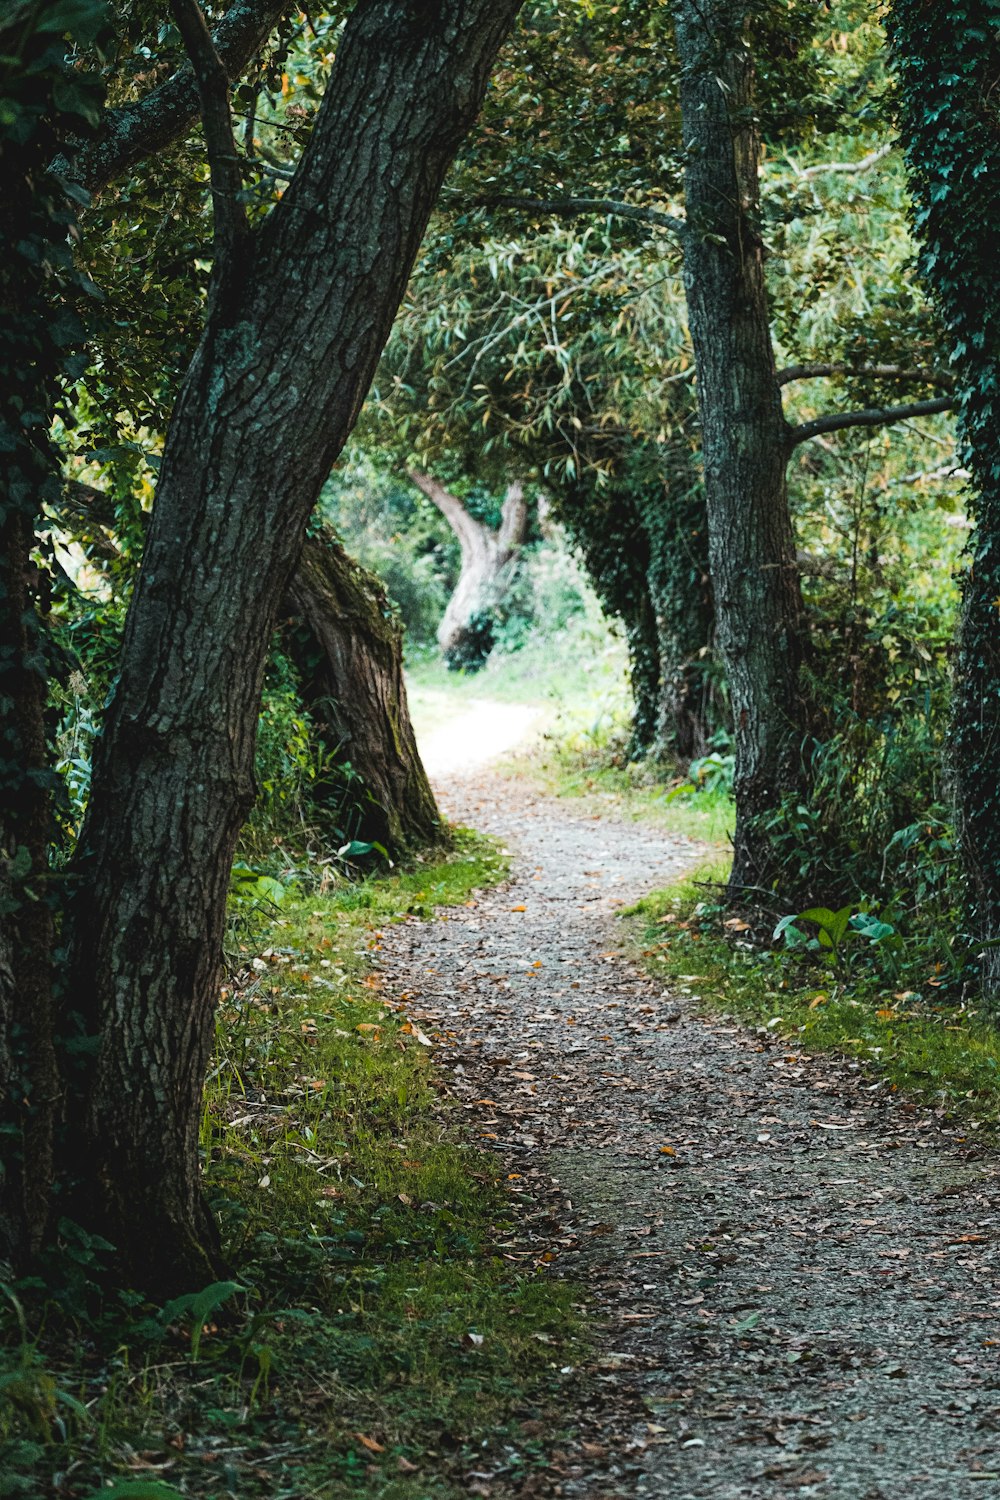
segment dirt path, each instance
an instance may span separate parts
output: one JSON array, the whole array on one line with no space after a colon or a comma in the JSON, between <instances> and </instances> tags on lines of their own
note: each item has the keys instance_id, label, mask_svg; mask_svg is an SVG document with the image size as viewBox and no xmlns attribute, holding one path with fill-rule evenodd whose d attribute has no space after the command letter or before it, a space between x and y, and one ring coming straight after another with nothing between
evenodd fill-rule
<instances>
[{"instance_id":1,"label":"dirt path","mask_svg":"<svg viewBox=\"0 0 1000 1500\"><path fill-rule=\"evenodd\" d=\"M542 716L542 709L534 705L501 702L486 699L468 698L460 712L454 712L454 700L446 695L424 691L421 706L425 714L446 713L445 721L422 733L418 714L414 715L420 743L421 757L429 776L435 781L461 774L467 775L499 758L525 741Z\"/></svg>"},{"instance_id":2,"label":"dirt path","mask_svg":"<svg viewBox=\"0 0 1000 1500\"><path fill-rule=\"evenodd\" d=\"M480 776L440 786L451 817L499 835L517 855L513 884L441 923L400 927L385 935L388 979L440 1037L440 1053L480 1140L503 1156L557 1270L587 1285L602 1318L602 1349L583 1386L574 1440L553 1454L545 1481L514 1482L509 1463L477 1478L469 1493L501 1497L525 1493L680 1500L775 1500L792 1495L835 1500L982 1500L1000 1495L1000 1287L997 1157L962 1144L864 1079L851 1065L806 1056L726 1020L698 1018L694 996L669 995L625 960L615 909L670 878L697 855L694 845L639 826L575 815L570 806L535 798L522 784ZM544 1173L557 1180L565 1201L541 1212L534 1187Z\"/></svg>"}]
</instances>

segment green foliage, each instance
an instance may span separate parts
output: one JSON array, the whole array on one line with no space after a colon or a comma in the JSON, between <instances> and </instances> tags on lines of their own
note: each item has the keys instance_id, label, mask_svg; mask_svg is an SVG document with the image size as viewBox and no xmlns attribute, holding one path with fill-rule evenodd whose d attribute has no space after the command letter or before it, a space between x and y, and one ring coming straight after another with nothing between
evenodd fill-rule
<instances>
[{"instance_id":1,"label":"green foliage","mask_svg":"<svg viewBox=\"0 0 1000 1500\"><path fill-rule=\"evenodd\" d=\"M957 667L953 744L961 807L971 925L979 938L991 940L1000 932L1000 800L993 748L1000 733L1000 647L997 628L1000 573L1000 299L996 275L996 249L1000 212L1000 174L998 168L997 42L1000 35L1000 7L995 0L976 0L943 8L923 5L917 0L896 0L890 8L890 31L917 236L921 239L920 270L933 292L949 337L951 363L960 385L960 429L973 482L978 526L965 579L960 651Z\"/></svg>"},{"instance_id":2,"label":"green foliage","mask_svg":"<svg viewBox=\"0 0 1000 1500\"><path fill-rule=\"evenodd\" d=\"M1000 1125L1000 1037L985 1017L963 998L960 984L953 982L948 932L939 932L911 917L892 934L873 913L822 910L791 918L785 928L807 919L814 929L851 946L838 967L829 965L830 949L818 941L789 949L769 946L765 935L705 898L706 886L724 871L711 867L690 880L647 897L624 916L634 919L636 939L649 970L708 1010L724 1012L759 1028L761 1035L787 1038L799 1063L807 1064L811 1053L830 1050L846 1056L908 1099L908 1108L925 1107L940 1117L966 1119L970 1130Z\"/></svg>"},{"instance_id":3,"label":"green foliage","mask_svg":"<svg viewBox=\"0 0 1000 1500\"><path fill-rule=\"evenodd\" d=\"M0 22L0 300L3 336L0 363L0 644L0 701L4 706L0 736L0 809L6 842L26 815L45 822L41 796L54 785L34 737L33 710L43 691L48 651L32 598L37 590L29 557L35 520L43 502L53 496L60 480L49 430L59 404L62 382L79 371L83 329L78 306L92 289L73 261L77 213L86 196L50 168L65 137L87 133L98 117L102 94L100 81L72 55L77 48L99 42L105 30L107 7L98 0L18 0ZM36 827L24 832L32 843L46 832Z\"/></svg>"},{"instance_id":4,"label":"green foliage","mask_svg":"<svg viewBox=\"0 0 1000 1500\"><path fill-rule=\"evenodd\" d=\"M207 1183L220 1215L227 1252L240 1258L241 1280L213 1283L158 1309L131 1295L101 1303L91 1294L45 1307L48 1288L36 1281L23 1289L0 1328L0 1459L7 1495L55 1496L59 1475L71 1467L77 1494L138 1494L141 1484L212 1500L223 1486L247 1500L269 1500L275 1493L391 1494L403 1500L459 1496L470 1465L502 1452L529 1470L542 1456L519 1428L526 1416L560 1428L560 1368L579 1359L578 1293L548 1271L510 1259L511 1224L530 1195L466 1139L441 1096L418 1020L381 993L371 967L385 924L470 899L476 889L504 878L507 862L490 843L461 834L449 859L288 899L236 961L223 997L203 1124ZM155 1467L156 1479L135 1478L137 1453Z\"/></svg>"},{"instance_id":5,"label":"green foliage","mask_svg":"<svg viewBox=\"0 0 1000 1500\"><path fill-rule=\"evenodd\" d=\"M849 904L835 912L825 907L813 907L795 916L786 916L779 921L774 930L773 937L782 939L789 950L804 947L823 954L838 971L845 967L845 949L849 950L848 940L853 937L866 942L871 946L884 945L897 938L895 927L890 923L884 922L871 912L854 912ZM810 929L815 929L815 937L808 936ZM810 924L803 932L802 923Z\"/></svg>"}]
</instances>

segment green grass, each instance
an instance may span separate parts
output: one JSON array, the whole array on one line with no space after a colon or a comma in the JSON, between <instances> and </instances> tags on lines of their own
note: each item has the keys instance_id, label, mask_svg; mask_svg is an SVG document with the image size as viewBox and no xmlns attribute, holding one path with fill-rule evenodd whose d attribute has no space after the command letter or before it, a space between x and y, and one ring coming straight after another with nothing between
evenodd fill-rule
<instances>
[{"instance_id":1,"label":"green grass","mask_svg":"<svg viewBox=\"0 0 1000 1500\"><path fill-rule=\"evenodd\" d=\"M623 915L632 922L635 944L648 968L667 984L694 996L707 1011L722 1011L790 1040L802 1052L832 1051L857 1060L915 1104L934 1109L975 1129L1000 1124L1000 1033L985 1017L967 1009L948 991L946 967L913 948L895 974L880 973L863 946L847 957L840 975L813 959L742 943L739 928L721 928L720 920L741 921L712 910L705 882L725 880L726 868L720 864L644 899Z\"/></svg>"},{"instance_id":2,"label":"green grass","mask_svg":"<svg viewBox=\"0 0 1000 1500\"><path fill-rule=\"evenodd\" d=\"M64 1287L34 1288L23 1289L29 1310L26 1338L10 1316L0 1371L0 1495L87 1496L110 1480L156 1479L189 1496L301 1500L358 1495L410 1500L461 1495L463 1469L487 1466L502 1448L515 1468L542 1464L541 1445L520 1430L524 1418L542 1419L555 1434L559 1369L578 1360L580 1326L571 1288L505 1244L523 1184L507 1181L498 1160L469 1145L448 1117L419 1023L383 995L376 969L381 931L391 922L469 900L473 890L502 879L506 866L493 844L462 834L452 855L385 878L291 895L252 939L244 919L232 939L240 961L223 994L203 1125L207 1184L241 1288L218 1288L219 1308L158 1310L146 1305L99 1304L88 1289L101 1249L75 1241L62 1261ZM56 1477L72 1470L70 1489Z\"/></svg>"},{"instance_id":3,"label":"green grass","mask_svg":"<svg viewBox=\"0 0 1000 1500\"><path fill-rule=\"evenodd\" d=\"M457 718L476 699L534 704L543 710L527 744L494 764L494 771L528 778L550 795L585 800L597 810L612 807L618 815L713 844L727 844L734 823L733 803L727 791L703 788L691 793L682 776L658 763L623 763L632 710L624 645L605 631L580 624L567 630L565 641L532 641L519 653L494 653L482 672L470 675L450 673L439 660L420 660L407 670L408 695L418 735L427 735Z\"/></svg>"},{"instance_id":4,"label":"green grass","mask_svg":"<svg viewBox=\"0 0 1000 1500\"><path fill-rule=\"evenodd\" d=\"M487 698L495 701L525 703L543 707L552 721L565 714L588 724L596 718L625 721L630 707L625 646L601 621L580 618L552 636L532 635L521 649L514 651L495 650L482 670L474 673L450 672L439 657L423 655L407 662L408 697L418 720L424 704L442 698L460 708L463 699Z\"/></svg>"},{"instance_id":5,"label":"green grass","mask_svg":"<svg viewBox=\"0 0 1000 1500\"><path fill-rule=\"evenodd\" d=\"M540 752L514 760L513 767L528 774L553 796L581 799L605 810L612 809L621 817L653 824L665 831L720 845L727 844L733 827L733 802L727 791L708 788L689 790L686 779L662 765L648 762L625 763L619 752L617 761L608 738L600 729L590 735L580 733L547 737Z\"/></svg>"}]
</instances>

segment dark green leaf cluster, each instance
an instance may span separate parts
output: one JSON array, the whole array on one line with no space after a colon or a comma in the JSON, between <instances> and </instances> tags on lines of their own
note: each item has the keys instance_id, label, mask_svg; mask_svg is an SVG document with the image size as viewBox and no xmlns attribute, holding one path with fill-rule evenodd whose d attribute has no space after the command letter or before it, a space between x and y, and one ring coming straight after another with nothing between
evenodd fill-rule
<instances>
[{"instance_id":1,"label":"dark green leaf cluster","mask_svg":"<svg viewBox=\"0 0 1000 1500\"><path fill-rule=\"evenodd\" d=\"M965 585L963 624L957 675L953 738L974 917L981 936L994 936L1000 923L1000 797L996 748L1000 741L1000 287L997 277L997 238L1000 228L1000 4L995 0L966 0L950 6L928 5L919 0L896 0L889 15L902 127L914 203L914 225L922 243L920 267L935 296L951 345L951 359L960 383L960 427L975 488L978 526Z\"/></svg>"}]
</instances>

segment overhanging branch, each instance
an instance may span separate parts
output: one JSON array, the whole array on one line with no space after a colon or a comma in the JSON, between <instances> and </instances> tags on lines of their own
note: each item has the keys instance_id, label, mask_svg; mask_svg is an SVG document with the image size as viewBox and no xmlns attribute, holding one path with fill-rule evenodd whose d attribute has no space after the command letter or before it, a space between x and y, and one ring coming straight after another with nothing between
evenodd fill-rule
<instances>
[{"instance_id":1,"label":"overhanging branch","mask_svg":"<svg viewBox=\"0 0 1000 1500\"><path fill-rule=\"evenodd\" d=\"M788 447L793 448L804 442L825 434L857 427L874 428L893 424L920 416L936 414L953 409L956 404L955 396L946 396L892 407L864 409L852 412L832 414L809 421L789 429Z\"/></svg>"},{"instance_id":2,"label":"overhanging branch","mask_svg":"<svg viewBox=\"0 0 1000 1500\"><path fill-rule=\"evenodd\" d=\"M889 364L807 363L787 367L777 372L776 383L780 386L796 381L817 378L840 376L910 380L950 388L954 386L954 376L949 372L926 367Z\"/></svg>"},{"instance_id":3,"label":"overhanging branch","mask_svg":"<svg viewBox=\"0 0 1000 1500\"><path fill-rule=\"evenodd\" d=\"M803 179L809 179L832 173L858 174L867 171L887 156L895 149L896 141L886 143L854 162L833 162L816 164L804 169L796 169L799 177Z\"/></svg>"},{"instance_id":4,"label":"overhanging branch","mask_svg":"<svg viewBox=\"0 0 1000 1500\"><path fill-rule=\"evenodd\" d=\"M489 208L510 208L560 217L576 217L587 214L596 213L633 220L666 229L680 239L686 232L687 227L685 221L675 216L651 208L610 199L583 197L570 197L555 199L541 199L527 196L501 195L481 199L478 206Z\"/></svg>"},{"instance_id":5,"label":"overhanging branch","mask_svg":"<svg viewBox=\"0 0 1000 1500\"><path fill-rule=\"evenodd\" d=\"M142 99L107 111L96 138L80 146L70 162L56 163L59 170L95 194L145 158L164 148L182 134L199 113L199 90L193 69L187 64ZM282 15L292 8L293 0L235 0L212 35L213 45L231 83L240 77L263 46Z\"/></svg>"}]
</instances>

